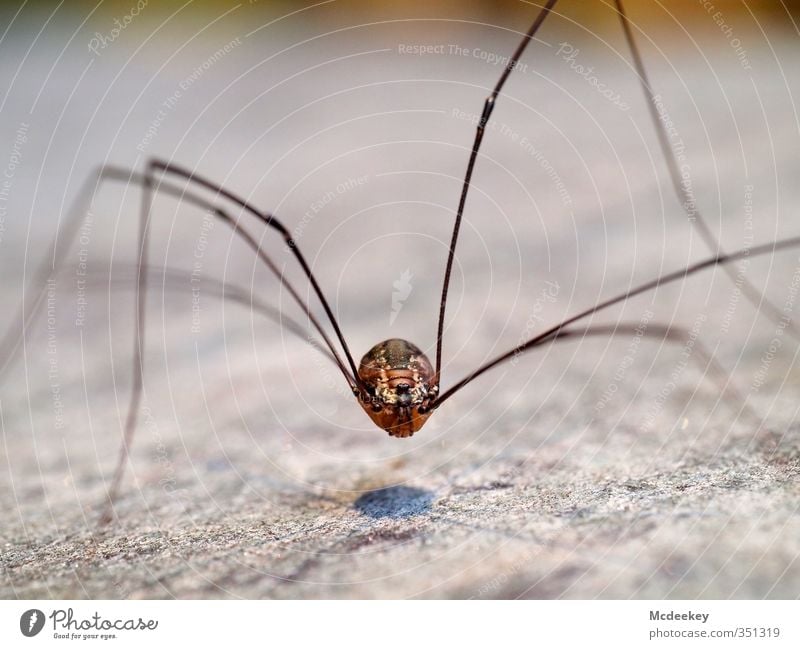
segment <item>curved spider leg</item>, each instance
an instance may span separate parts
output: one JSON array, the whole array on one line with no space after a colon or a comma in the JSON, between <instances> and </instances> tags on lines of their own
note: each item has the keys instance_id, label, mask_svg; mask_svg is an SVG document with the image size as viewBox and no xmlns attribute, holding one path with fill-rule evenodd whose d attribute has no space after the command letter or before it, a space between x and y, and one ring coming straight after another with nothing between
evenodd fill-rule
<instances>
[{"instance_id":1,"label":"curved spider leg","mask_svg":"<svg viewBox=\"0 0 800 649\"><path fill-rule=\"evenodd\" d=\"M146 276L141 272L147 263L147 246L152 203L152 195L155 183L154 170L170 171L210 189L240 205L269 225L274 223L273 217L260 215L254 208L231 193L207 181L195 178L179 169L173 169L166 163L153 159L148 164L142 183L143 190L140 219L138 272L137 277L137 312L134 347L134 371L132 395L124 427L123 441L105 507L99 519L101 526L109 523L112 518L113 505L117 497L129 455L130 444L136 427L143 390L143 356L146 284ZM214 215L227 223L247 242L257 255L271 270L304 309L328 345L353 392L357 390L357 374L350 376L327 335L294 289L252 236L240 227L237 222L222 209L212 204L211 208ZM316 286L311 270L305 265L306 273ZM279 223L273 226L285 232L289 240L288 231ZM297 250L297 256L305 263ZM329 316L333 318L328 307Z\"/></svg>"},{"instance_id":2,"label":"curved spider leg","mask_svg":"<svg viewBox=\"0 0 800 649\"><path fill-rule=\"evenodd\" d=\"M341 368L332 352L324 347L321 340L310 337L305 327L299 322L265 301L260 300L245 288L235 284L220 281L210 277L203 277L204 292L223 301L231 301L255 312L285 329L318 351L335 365ZM175 268L150 265L146 270L156 276L164 279L163 288L167 290L178 290L178 287L188 285L192 279L191 274ZM99 278L87 273L86 280L86 290L106 290L110 287L116 290L132 289L131 282L117 277L112 278L110 283L108 277ZM131 275L138 272L138 267L134 266L128 268L123 264L119 264L115 266L120 271L129 270ZM29 323L31 319L30 313L28 319Z\"/></svg>"},{"instance_id":3,"label":"curved spider leg","mask_svg":"<svg viewBox=\"0 0 800 649\"><path fill-rule=\"evenodd\" d=\"M450 397L483 373L552 337L570 325L606 308L666 284L681 280L702 270L718 265L729 264L745 258L764 255L800 246L800 236L778 240L747 249L741 249L732 253L722 254L687 266L680 270L663 275L609 299L566 319L516 347L486 363L465 377L441 395L432 407L437 408ZM788 316L782 316L782 322L786 322Z\"/></svg>"},{"instance_id":4,"label":"curved spider leg","mask_svg":"<svg viewBox=\"0 0 800 649\"><path fill-rule=\"evenodd\" d=\"M481 117L478 123L476 133L467 167L453 229L445 272L441 297L437 331L435 371L432 384L438 387L440 378L441 366L442 342L447 298L454 257L464 209L474 167L484 135L486 125L489 120L498 97L508 77L517 66L519 60L527 46L541 26L555 4L558 0L548 0L508 61L502 74L489 97L485 101Z\"/></svg>"},{"instance_id":5,"label":"curved spider leg","mask_svg":"<svg viewBox=\"0 0 800 649\"><path fill-rule=\"evenodd\" d=\"M27 310L23 296L17 320L22 322L21 332L10 328L0 343L1 373L7 368L27 329L41 307L46 290L46 281L63 262L65 256L76 236L85 213L89 207L98 187L105 181L122 181L142 185L144 191L139 237L140 253L137 266L137 313L134 352L134 373L131 399L123 430L123 441L107 501L106 507L100 518L101 524L111 520L111 509L118 493L137 420L143 385L142 351L144 326L144 301L146 285L142 271L146 263L146 248L153 178L137 174L131 170L112 166L107 166L100 169L94 177L87 180L74 204L66 221L59 254L59 236L54 238L51 248L52 254L39 266L31 285L42 287L35 299L31 308ZM247 243L278 278L302 309L324 340L334 361L342 372L352 390L356 390L357 382L339 357L333 343L301 297L259 245L257 241L228 214L212 202L165 183L160 183L158 189L212 213L215 217L225 222Z\"/></svg>"},{"instance_id":6,"label":"curved spider leg","mask_svg":"<svg viewBox=\"0 0 800 649\"><path fill-rule=\"evenodd\" d=\"M585 327L562 329L534 344L531 348L545 345L547 343L591 336L613 336L617 334L631 334L659 339L676 344L685 344L691 335L690 331L682 327L651 322L644 328L638 323L622 323L603 325L590 325ZM720 390L720 398L727 393L731 395L732 402L740 405L740 412L744 412L749 417L760 427L764 422L750 406L734 384L729 374L716 360L711 352L698 340L693 340L692 355L704 371L704 379L707 375L705 371L709 372L708 378L715 382Z\"/></svg>"},{"instance_id":7,"label":"curved spider leg","mask_svg":"<svg viewBox=\"0 0 800 649\"><path fill-rule=\"evenodd\" d=\"M318 351L340 369L344 367L329 348L325 348L320 340L310 337L305 326L296 320L286 315L278 308L264 301L260 300L242 287L226 282L219 281L206 276L203 280L206 293L219 299L233 302L252 310L285 329ZM165 287L170 289L174 286L187 285L192 278L191 274L172 268L161 268L150 265L149 269L157 276L163 277L173 283L165 283ZM348 371L347 378L351 378Z\"/></svg>"},{"instance_id":8,"label":"curved spider leg","mask_svg":"<svg viewBox=\"0 0 800 649\"><path fill-rule=\"evenodd\" d=\"M649 114L658 138L660 149L670 176L672 186L675 194L690 222L696 226L705 244L711 253L722 253L720 242L710 228L704 217L697 207L689 207L693 202L689 192L682 182L678 163L663 122L656 106L657 96L648 74L628 16L623 6L622 0L615 0L617 9L626 39L647 105ZM752 305L775 324L782 320L781 309L763 295L761 291L742 274L737 274L734 267L725 265L723 269L737 288ZM796 341L800 341L800 331L795 323L790 323L785 327Z\"/></svg>"},{"instance_id":9,"label":"curved spider leg","mask_svg":"<svg viewBox=\"0 0 800 649\"><path fill-rule=\"evenodd\" d=\"M18 331L12 325L0 341L0 377L13 359L29 327L39 313L46 291L46 281L62 262L57 253L58 240L54 240L51 249L50 261L42 262L30 286L43 286L27 309L23 298L17 317L11 322L21 322L22 326ZM72 208L64 228L67 233L60 239L65 253L69 249L78 231L83 215L91 202L92 190L96 190L105 181L115 181L142 185L145 177L128 169L109 165L101 168L86 182ZM321 336L327 347L323 349L318 341L309 340L313 346L317 347L331 359L343 373L350 386L356 385L353 378L336 352L331 340L299 294L261 249L252 237L234 222L227 213L215 215L230 224L234 231L250 245L278 278ZM214 204L180 188L162 182L158 189L162 193L170 195L212 213L218 209ZM265 304L257 305L263 311L271 309L278 313L276 309ZM302 329L300 324L293 321L294 329ZM226 288L233 289L232 285L224 284ZM243 294L239 301L244 302Z\"/></svg>"},{"instance_id":10,"label":"curved spider leg","mask_svg":"<svg viewBox=\"0 0 800 649\"><path fill-rule=\"evenodd\" d=\"M288 229L272 214L259 211L250 203L225 188L173 163L158 159L151 159L147 166L147 176L155 171L175 175L228 199L259 219L266 225L278 231L289 249L296 258L319 300L335 332L347 360L357 388L353 392L359 397L363 392L357 369L351 353L336 318L313 273Z\"/></svg>"}]
</instances>

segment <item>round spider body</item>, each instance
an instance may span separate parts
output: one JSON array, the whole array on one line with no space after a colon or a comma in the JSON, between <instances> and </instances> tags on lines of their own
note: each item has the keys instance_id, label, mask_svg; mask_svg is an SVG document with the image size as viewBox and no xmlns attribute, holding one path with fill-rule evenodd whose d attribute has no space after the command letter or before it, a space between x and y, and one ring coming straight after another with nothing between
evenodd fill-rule
<instances>
[{"instance_id":1,"label":"round spider body","mask_svg":"<svg viewBox=\"0 0 800 649\"><path fill-rule=\"evenodd\" d=\"M361 360L358 373L367 393L362 395L361 404L374 423L395 437L409 437L422 427L431 413L430 407L438 392L438 386L434 382L434 370L432 364L423 352L410 342L400 339L388 339L374 346Z\"/></svg>"}]
</instances>

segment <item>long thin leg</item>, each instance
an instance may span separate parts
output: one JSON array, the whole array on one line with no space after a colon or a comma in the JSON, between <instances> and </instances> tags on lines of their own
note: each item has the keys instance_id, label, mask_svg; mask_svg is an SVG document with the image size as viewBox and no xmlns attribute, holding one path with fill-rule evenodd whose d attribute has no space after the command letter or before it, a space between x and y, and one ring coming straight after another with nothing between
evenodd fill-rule
<instances>
[{"instance_id":1,"label":"long thin leg","mask_svg":"<svg viewBox=\"0 0 800 649\"><path fill-rule=\"evenodd\" d=\"M628 16L624 8L622 0L615 0L625 36L648 108L649 114L658 138L660 148L668 170L674 192L691 223L695 224L704 242L712 253L721 253L722 249L719 241L694 203L690 194L682 181L678 162L656 104L657 96L648 74ZM744 275L738 275L733 267L725 265L723 269L745 297L757 310L761 311L776 324L782 319L781 310L768 299ZM800 331L794 323L788 323L785 328L796 341L800 341Z\"/></svg>"},{"instance_id":2,"label":"long thin leg","mask_svg":"<svg viewBox=\"0 0 800 649\"><path fill-rule=\"evenodd\" d=\"M688 266L678 271L666 274L598 304L564 320L559 324L548 329L527 341L481 366L450 388L439 397L433 407L437 407L466 385L485 372L550 338L570 325L615 304L623 302L632 297L646 292L665 284L684 279L702 270L718 265L729 264L748 257L754 257L800 246L800 237L793 237L727 254L722 254ZM788 323L789 317L783 314L781 322Z\"/></svg>"},{"instance_id":3,"label":"long thin leg","mask_svg":"<svg viewBox=\"0 0 800 649\"><path fill-rule=\"evenodd\" d=\"M621 334L631 334L666 341L675 344L685 344L692 334L686 329L681 327L650 322L644 329L640 323L619 323L604 325L592 325L584 327L561 329L535 343L531 348L545 345L549 343L596 336L605 337ZM719 395L730 394L732 403L740 404L739 412L747 415L759 427L763 422L732 383L728 374L699 340L693 340L692 358L696 359L701 368L709 373L709 378L716 384L720 391Z\"/></svg>"},{"instance_id":4,"label":"long thin leg","mask_svg":"<svg viewBox=\"0 0 800 649\"><path fill-rule=\"evenodd\" d=\"M195 178L179 169L173 169L169 164L154 160L149 163L143 182L142 208L140 216L139 251L137 282L137 313L135 329L133 379L132 393L123 433L123 438L117 463L109 492L106 506L99 520L101 525L109 523L112 517L114 503L117 498L129 455L130 446L137 424L140 404L143 394L143 360L146 284L146 275L142 272L147 264L147 246L152 203L152 194L155 183L154 173L158 170L169 171L210 189L217 189L217 193L239 204L268 224L286 233L287 243L297 251L297 255L312 282L316 286L313 275L291 240L287 230L269 215L263 216L245 202L226 190L211 183ZM245 240L278 277L297 300L302 303L298 295L253 238L247 233L222 209L214 206L213 214L230 224ZM335 349L322 328L318 326L319 331L328 344L333 355L338 359ZM340 336L337 323L327 307L329 314ZM346 368L339 361L343 374L349 379ZM350 382L351 389L355 390L355 384ZM313 318L307 309L308 316Z\"/></svg>"},{"instance_id":5,"label":"long thin leg","mask_svg":"<svg viewBox=\"0 0 800 649\"><path fill-rule=\"evenodd\" d=\"M356 383L343 363L329 337L296 290L253 238L226 213L218 208L214 203L177 187L161 182L158 187L158 191L175 197L213 214L219 219L227 222L237 235L244 239L281 282L323 339L332 357L352 388ZM54 239L49 257L38 268L31 286L42 286L31 306L26 308L24 300L20 305L19 311L11 326L0 342L0 377L6 371L31 323L38 314L46 294L46 281L60 263L56 246L59 242ZM65 252L70 248L80 227L81 222L95 192L106 180L144 185L146 176L121 167L105 166L87 180L71 210L63 229L65 233L60 239L60 247ZM13 326L14 322L22 322L21 328L17 329Z\"/></svg>"},{"instance_id":6,"label":"long thin leg","mask_svg":"<svg viewBox=\"0 0 800 649\"><path fill-rule=\"evenodd\" d=\"M351 353L343 335L337 320L314 275L288 230L274 215L260 211L251 204L223 187L177 165L163 160L153 159L148 164L148 173L158 170L164 173L176 175L218 194L235 203L259 219L268 226L278 231L288 247L298 261L322 305L342 347L359 390L362 388L358 376L358 372Z\"/></svg>"},{"instance_id":7,"label":"long thin leg","mask_svg":"<svg viewBox=\"0 0 800 649\"><path fill-rule=\"evenodd\" d=\"M342 370L341 359L337 359L331 351L321 341L310 336L306 327L270 304L255 297L251 293L236 285L215 280L211 278L204 278L204 290L209 294L225 301L229 300L254 311L282 327L317 350ZM162 276L166 279L172 281L176 287L180 283L186 284L191 278L190 274L171 268L157 268L150 265L149 268L155 276Z\"/></svg>"},{"instance_id":8,"label":"long thin leg","mask_svg":"<svg viewBox=\"0 0 800 649\"><path fill-rule=\"evenodd\" d=\"M677 344L685 344L689 338L691 334L686 328L650 322L645 329L638 323L620 323L605 325L593 325L585 327L564 329L556 331L551 336L536 343L533 347L543 346L547 343L591 336L613 336L617 334L632 334L664 340ZM740 405L740 412L744 412L759 426L763 423L761 418L747 405L746 400L738 391L732 383L728 374L707 349L698 339L693 342L692 352L704 369L710 372L710 378L716 383L720 390L720 396L728 392L731 396L732 402Z\"/></svg>"},{"instance_id":9,"label":"long thin leg","mask_svg":"<svg viewBox=\"0 0 800 649\"><path fill-rule=\"evenodd\" d=\"M230 300L258 313L278 324L299 338L307 342L325 356L335 365L346 372L346 369L330 349L324 347L321 342L308 335L307 329L290 317L282 313L276 308L258 299L234 285L207 278L204 282L209 293L221 299ZM117 494L119 483L124 473L124 467L127 461L127 451L121 452L114 474L115 478L103 511L100 520L104 524L110 521L111 514L108 510ZM176 269L164 268L160 269L149 267L153 273L175 281L176 287L179 280L188 281L191 276ZM91 278L87 283L87 288L93 288ZM138 278L139 268L138 263L134 270ZM105 288L109 285L104 280L103 287ZM129 420L125 425L133 425Z\"/></svg>"},{"instance_id":10,"label":"long thin leg","mask_svg":"<svg viewBox=\"0 0 800 649\"><path fill-rule=\"evenodd\" d=\"M156 165L151 165L143 177L129 170L112 167L101 168L93 183L88 180L80 193L72 214L68 217L64 227L65 233L61 240L61 249L65 252L69 249L76 236L85 213L95 192L102 182L112 180L138 183L143 187L139 234L139 257L137 267L137 313L135 329L132 394L123 430L123 439L105 507L100 517L101 525L111 520L113 504L118 494L137 421L143 386L142 352L144 341L144 331L146 276L143 270L147 264L146 259L150 212L154 183L153 172ZM356 390L356 378L351 375L339 357L332 342L295 289L261 248L257 241L223 210L210 201L203 199L165 183L160 183L158 189L209 211L217 218L225 222L254 250L257 255L273 272L304 311L324 340L332 357L342 372L352 390ZM24 333L41 306L45 292L42 287L30 309L26 311L24 301L21 305L18 320L22 322L22 332L15 332L12 326L0 343L1 372L7 368ZM51 257L42 263L35 275L34 283L44 287L47 279L60 264L57 246L59 241L54 238Z\"/></svg>"},{"instance_id":11,"label":"long thin leg","mask_svg":"<svg viewBox=\"0 0 800 649\"><path fill-rule=\"evenodd\" d=\"M137 262L136 287L136 315L134 329L133 380L131 396L123 431L123 437L110 488L107 493L107 499L98 521L101 526L111 523L113 510L130 453L130 446L137 426L139 409L143 394L143 357L142 350L144 345L146 289L146 275L143 271L147 263L147 245L149 233L149 222L151 210L153 178L149 169L142 185L143 193L141 205L138 245L139 257Z\"/></svg>"},{"instance_id":12,"label":"long thin leg","mask_svg":"<svg viewBox=\"0 0 800 649\"><path fill-rule=\"evenodd\" d=\"M334 364L338 366L336 359L329 349L324 347L322 341L309 336L306 327L277 308L253 295L242 287L228 282L224 282L208 277L203 277L204 293L225 301L229 301L240 305L259 314L283 328L321 353ZM179 269L168 267L160 267L150 264L146 271L154 277L162 277L165 281L163 287L167 290L177 290L181 286L185 286L192 280L192 275ZM86 290L95 290L111 288L115 290L123 290L131 288L131 280L114 277L110 286L107 277L100 282L98 278L86 276ZM118 275L124 275L125 265L117 265ZM138 272L138 265L129 269L131 276Z\"/></svg>"},{"instance_id":13,"label":"long thin leg","mask_svg":"<svg viewBox=\"0 0 800 649\"><path fill-rule=\"evenodd\" d=\"M459 235L463 213L474 167L484 135L486 125L489 120L500 92L510 74L517 66L519 59L529 43L540 27L558 0L549 0L539 13L528 31L509 60L500 78L489 97L485 101L481 117L478 123L475 137L468 163L452 234L444 277L437 331L436 361L435 373L433 381L434 386L439 386L441 366L442 343L447 297L457 241Z\"/></svg>"}]
</instances>

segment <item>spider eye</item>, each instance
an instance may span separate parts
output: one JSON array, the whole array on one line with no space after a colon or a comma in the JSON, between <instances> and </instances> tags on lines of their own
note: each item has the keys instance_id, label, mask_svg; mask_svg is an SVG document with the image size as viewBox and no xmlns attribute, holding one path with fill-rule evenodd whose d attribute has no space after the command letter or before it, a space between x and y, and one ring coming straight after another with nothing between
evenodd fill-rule
<instances>
[{"instance_id":1,"label":"spider eye","mask_svg":"<svg viewBox=\"0 0 800 649\"><path fill-rule=\"evenodd\" d=\"M371 406L371 407L374 412L378 412L382 411L383 407L383 406L379 400L373 400Z\"/></svg>"},{"instance_id":2,"label":"spider eye","mask_svg":"<svg viewBox=\"0 0 800 649\"><path fill-rule=\"evenodd\" d=\"M410 389L410 385L407 383L401 383L397 385L396 390L399 394L403 394L408 393Z\"/></svg>"}]
</instances>

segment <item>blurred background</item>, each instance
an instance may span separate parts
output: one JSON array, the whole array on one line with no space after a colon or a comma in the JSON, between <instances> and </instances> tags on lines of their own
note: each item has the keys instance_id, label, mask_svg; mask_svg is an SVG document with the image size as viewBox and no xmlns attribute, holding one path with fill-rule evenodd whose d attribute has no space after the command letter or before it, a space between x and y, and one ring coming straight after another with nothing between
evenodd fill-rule
<instances>
[{"instance_id":1,"label":"blurred background","mask_svg":"<svg viewBox=\"0 0 800 649\"><path fill-rule=\"evenodd\" d=\"M486 375L448 401L412 440L391 440L362 414L338 372L306 341L249 307L251 299L308 324L279 282L230 229L191 204L163 195L154 200L149 261L144 405L114 529L100 533L93 524L115 462L130 391L140 188L134 183L94 184L93 172L106 163L140 172L152 157L175 162L277 215L293 234L336 312L356 360L383 338L406 337L434 357L439 298L448 242L477 117L503 66L536 15L538 2L125 2L9 2L0 5L0 253L4 328L21 342L2 373L1 541L4 546L4 596L114 597L209 596L685 596L797 596L791 585L798 543L777 543L797 525L797 342L744 300L736 283L717 268L598 314L594 323L665 323L695 331L683 346L626 335L551 345ZM475 170L451 284L444 349L443 389L489 359L602 298L711 255L676 198L613 2L561 0L523 56L500 97ZM726 251L799 234L798 2L625 1L696 207ZM62 245L41 313L23 332L16 305L38 295L30 280L51 251L86 180L94 199L73 245ZM791 319L798 285L798 253L754 259L740 271ZM779 509L751 537L736 526L753 516L715 503L721 518L701 523L720 485L701 486L716 471L740 476L730 487L759 493ZM259 241L323 320L324 313L279 237L221 201ZM733 392L724 390L692 348L696 337L729 374ZM674 525L678 488L697 479L686 530ZM347 539L387 535L366 559ZM602 528L620 530L585 545L586 517ZM709 556L709 563L675 560L679 548ZM637 528L642 512L657 512L653 527ZM218 299L222 281L240 301ZM497 575L507 575L502 587L485 590ZM631 542L643 559L630 565ZM744 403L765 423L754 426Z\"/></svg>"}]
</instances>

